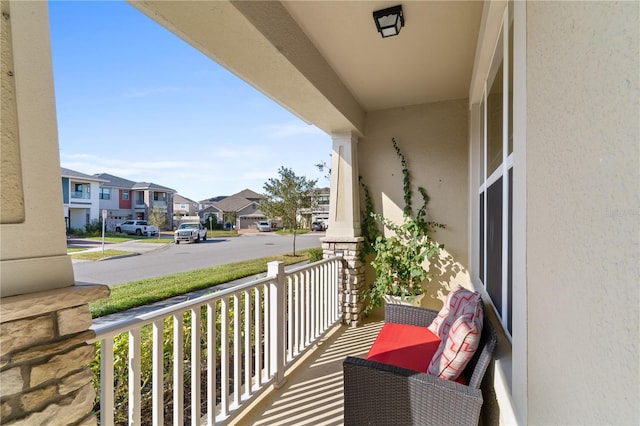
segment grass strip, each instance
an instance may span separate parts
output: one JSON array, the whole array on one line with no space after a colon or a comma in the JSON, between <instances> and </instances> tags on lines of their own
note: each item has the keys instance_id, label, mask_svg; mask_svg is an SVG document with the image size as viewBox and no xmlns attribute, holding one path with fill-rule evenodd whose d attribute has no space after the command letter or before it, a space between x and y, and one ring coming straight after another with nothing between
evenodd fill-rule
<instances>
[{"instance_id":1,"label":"grass strip","mask_svg":"<svg viewBox=\"0 0 640 426\"><path fill-rule=\"evenodd\" d=\"M73 259L84 260L90 260L94 261L105 258L116 256L131 254L138 254L126 251L110 249L106 249L108 250L100 251L82 252L75 254L70 255Z\"/></svg>"},{"instance_id":2,"label":"grass strip","mask_svg":"<svg viewBox=\"0 0 640 426\"><path fill-rule=\"evenodd\" d=\"M94 318L157 302L168 298L184 294L189 292L211 287L234 280L266 272L268 262L275 261L282 261L287 265L298 263L309 259L309 250L302 250L294 257L290 255L278 255L222 265L160 277L130 282L111 287L111 293L109 298L89 303L91 313Z\"/></svg>"}]
</instances>

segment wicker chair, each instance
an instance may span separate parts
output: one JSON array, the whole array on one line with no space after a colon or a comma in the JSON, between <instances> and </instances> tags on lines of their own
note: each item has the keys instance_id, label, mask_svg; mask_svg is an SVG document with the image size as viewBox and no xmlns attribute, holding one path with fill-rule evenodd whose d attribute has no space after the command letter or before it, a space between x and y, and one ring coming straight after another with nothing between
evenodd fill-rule
<instances>
[{"instance_id":1,"label":"wicker chair","mask_svg":"<svg viewBox=\"0 0 640 426\"><path fill-rule=\"evenodd\" d=\"M497 340L497 334L485 314L480 344L474 356L463 372L467 385L430 375L356 357L348 357L343 361L344 381L344 422L346 426L363 425L477 425L483 401L480 386L486 370L492 359ZM389 304L385 308L385 321L427 327L439 312L416 307Z\"/></svg>"}]
</instances>

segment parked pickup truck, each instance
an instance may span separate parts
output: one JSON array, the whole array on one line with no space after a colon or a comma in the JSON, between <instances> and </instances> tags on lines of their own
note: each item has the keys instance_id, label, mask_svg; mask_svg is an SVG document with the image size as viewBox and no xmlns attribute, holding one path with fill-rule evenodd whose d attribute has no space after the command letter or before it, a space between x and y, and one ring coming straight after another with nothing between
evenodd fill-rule
<instances>
[{"instance_id":1,"label":"parked pickup truck","mask_svg":"<svg viewBox=\"0 0 640 426\"><path fill-rule=\"evenodd\" d=\"M199 223L195 222L186 222L179 225L178 229L174 233L174 240L175 244L179 244L182 241L195 242L206 241L207 237L207 230L205 226Z\"/></svg>"},{"instance_id":2,"label":"parked pickup truck","mask_svg":"<svg viewBox=\"0 0 640 426\"><path fill-rule=\"evenodd\" d=\"M119 233L134 234L139 236L144 235L158 235L158 228L153 226L149 225L147 221L143 220L129 220L117 225L116 226L115 231Z\"/></svg>"}]
</instances>

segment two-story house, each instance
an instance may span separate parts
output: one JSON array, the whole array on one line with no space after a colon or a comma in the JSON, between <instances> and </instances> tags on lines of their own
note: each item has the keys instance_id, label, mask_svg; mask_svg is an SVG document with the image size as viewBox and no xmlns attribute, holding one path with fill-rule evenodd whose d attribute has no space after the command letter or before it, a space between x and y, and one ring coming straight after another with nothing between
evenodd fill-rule
<instances>
[{"instance_id":1,"label":"two-story house","mask_svg":"<svg viewBox=\"0 0 640 426\"><path fill-rule=\"evenodd\" d=\"M259 207L262 195L249 189L244 190L230 196L223 196L211 198L200 202L202 208L198 214L204 222L209 215L215 215L219 223L231 223L238 229L247 229L253 226L255 227L255 222L265 220L266 217Z\"/></svg>"},{"instance_id":2,"label":"two-story house","mask_svg":"<svg viewBox=\"0 0 640 426\"><path fill-rule=\"evenodd\" d=\"M175 193L173 200L173 209L174 217L194 216L198 216L199 207L199 203L195 201Z\"/></svg>"},{"instance_id":3,"label":"two-story house","mask_svg":"<svg viewBox=\"0 0 640 426\"><path fill-rule=\"evenodd\" d=\"M100 188L100 209L107 209L107 228L112 230L114 223L133 218L132 213L132 197L133 199L132 189L136 182L105 173L93 175L104 180Z\"/></svg>"},{"instance_id":4,"label":"two-story house","mask_svg":"<svg viewBox=\"0 0 640 426\"><path fill-rule=\"evenodd\" d=\"M97 177L85 174L69 169L61 168L62 187L65 223L67 229L83 228L94 220L98 220L100 213L100 208L99 197L101 197L100 186L105 180Z\"/></svg>"},{"instance_id":5,"label":"two-story house","mask_svg":"<svg viewBox=\"0 0 640 426\"><path fill-rule=\"evenodd\" d=\"M112 230L118 222L129 219L147 219L154 207L158 207L164 211L167 217L167 222L170 223L173 216L173 201L175 190L154 183L142 182L136 182L106 173L93 175L104 181L100 189L100 209L107 209L107 229Z\"/></svg>"},{"instance_id":6,"label":"two-story house","mask_svg":"<svg viewBox=\"0 0 640 426\"><path fill-rule=\"evenodd\" d=\"M322 222L328 225L329 219L329 210L330 192L330 188L327 187L323 188L319 188L315 190L312 196L312 204L310 209L306 209L300 213L305 220L305 224L309 227L312 222Z\"/></svg>"}]
</instances>

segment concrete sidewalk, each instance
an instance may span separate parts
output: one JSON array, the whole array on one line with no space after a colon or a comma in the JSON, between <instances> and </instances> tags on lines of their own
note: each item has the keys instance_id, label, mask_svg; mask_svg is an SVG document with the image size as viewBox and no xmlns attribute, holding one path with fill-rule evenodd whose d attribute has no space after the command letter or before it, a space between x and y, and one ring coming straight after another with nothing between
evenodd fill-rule
<instances>
[{"instance_id":1,"label":"concrete sidewalk","mask_svg":"<svg viewBox=\"0 0 640 426\"><path fill-rule=\"evenodd\" d=\"M129 252L133 255L141 254L160 249L165 248L174 241L172 238L160 237L161 240L166 240L166 244L153 242L143 242L146 240L132 240L120 243L104 242L104 250L117 250ZM84 250L77 252L70 252L69 255L80 253L102 251L102 242L99 240L76 238L69 238L67 241L67 248L79 248ZM149 237L153 239L158 239L155 237Z\"/></svg>"}]
</instances>

